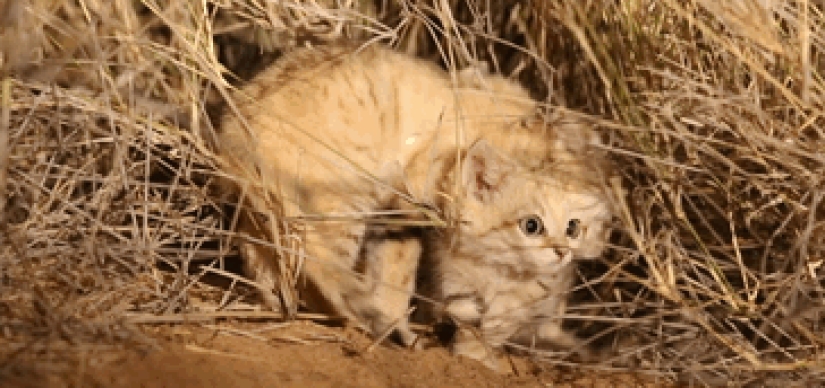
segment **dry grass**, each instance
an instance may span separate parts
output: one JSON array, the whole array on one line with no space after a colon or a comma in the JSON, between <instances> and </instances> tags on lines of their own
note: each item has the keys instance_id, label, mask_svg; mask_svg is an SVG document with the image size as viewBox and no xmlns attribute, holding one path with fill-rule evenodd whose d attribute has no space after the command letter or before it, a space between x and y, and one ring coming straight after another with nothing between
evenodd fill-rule
<instances>
[{"instance_id":1,"label":"dry grass","mask_svg":"<svg viewBox=\"0 0 825 388\"><path fill-rule=\"evenodd\" d=\"M615 248L603 262L582 266L583 281L570 312L570 323L612 353L595 367L642 370L704 385L814 380L823 378L825 221L825 78L825 9L819 2L770 0L758 1L496 1L466 0L328 1L294 0L272 3L250 0L190 2L91 0L57 2L2 0L0 22L0 188L6 171L8 176L0 206L0 374L70 370L84 357L105 358L103 350L128 344L155 345L134 326L152 317L196 313L209 318L255 316L246 303L247 281L225 266L235 253L227 242L229 215L208 187L219 174L209 146L215 118L230 85L238 82L226 69L245 79L287 47L344 38L382 41L455 68L482 62L528 85L536 97L598 120L628 192L619 198L622 212Z\"/></svg>"}]
</instances>

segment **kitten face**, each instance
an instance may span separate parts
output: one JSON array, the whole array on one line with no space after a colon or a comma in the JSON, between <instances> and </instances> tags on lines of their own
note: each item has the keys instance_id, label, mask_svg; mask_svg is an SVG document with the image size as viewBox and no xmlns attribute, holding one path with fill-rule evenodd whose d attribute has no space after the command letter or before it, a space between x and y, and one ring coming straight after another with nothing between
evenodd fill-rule
<instances>
[{"instance_id":1,"label":"kitten face","mask_svg":"<svg viewBox=\"0 0 825 388\"><path fill-rule=\"evenodd\" d=\"M568 264L575 258L592 258L601 255L609 231L607 225L611 217L611 210L599 187L572 186L557 177L539 176L519 170L518 166L497 154L496 150L481 141L469 150L464 164L463 179L465 194L460 232L461 238L459 250L484 262L508 268L515 273L536 274L551 273Z\"/></svg>"},{"instance_id":2,"label":"kitten face","mask_svg":"<svg viewBox=\"0 0 825 388\"><path fill-rule=\"evenodd\" d=\"M530 207L535 210L532 214L528 214L529 210L525 208L521 209L522 216L518 219L518 228L510 228L513 240L520 239L516 246L535 247L537 251L537 264L550 263L556 260L566 263L574 258L592 258L601 254L606 236L606 224L610 219L610 212L604 199L596 192L567 190L557 182L541 182L534 185L533 192L537 195ZM549 259L539 259L538 257L553 257ZM522 187L532 186L526 182ZM514 190L520 190L517 185Z\"/></svg>"},{"instance_id":3,"label":"kitten face","mask_svg":"<svg viewBox=\"0 0 825 388\"><path fill-rule=\"evenodd\" d=\"M512 340L571 348L578 345L576 337L561 330L561 319L566 303L567 294L574 279L573 259L595 258L603 252L609 230L607 226L612 214L609 204L600 186L583 184L581 180L572 181L561 175L536 174L521 168L481 141L469 149L462 168L463 198L459 234L450 254L441 255L439 283L446 313L462 328L452 345L453 352L483 361L494 368L495 362L487 347L477 343L479 339L494 348ZM481 334L468 334L467 327L473 327Z\"/></svg>"}]
</instances>

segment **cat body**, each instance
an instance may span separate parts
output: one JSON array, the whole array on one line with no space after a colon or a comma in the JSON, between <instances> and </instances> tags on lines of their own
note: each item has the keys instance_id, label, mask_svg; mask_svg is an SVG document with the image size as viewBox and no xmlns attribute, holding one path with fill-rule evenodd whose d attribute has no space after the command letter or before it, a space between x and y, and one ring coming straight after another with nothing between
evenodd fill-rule
<instances>
[{"instance_id":1,"label":"cat body","mask_svg":"<svg viewBox=\"0 0 825 388\"><path fill-rule=\"evenodd\" d=\"M366 327L377 337L392 331L398 341L410 346L415 339L407 324L411 295L414 291L438 302L421 304L426 316L452 318L461 328L452 346L455 352L492 363L490 350L512 340L533 344L575 345L574 338L561 330L560 319L573 275L573 257L597 257L603 249L610 212L601 190L596 160L590 153L587 128L566 118L545 119L537 114L536 104L522 87L501 77L470 72L447 73L433 64L380 47L355 48L333 46L290 52L234 95L237 109L224 117L218 144L228 174L237 178L225 187L241 195L248 209L299 221L306 257L299 289L308 309L340 315ZM257 283L266 302L275 307L278 267L276 252L248 241L240 243L248 273ZM262 240L273 240L271 221L242 215L237 232ZM265 200L267 193L275 193L278 204Z\"/></svg>"}]
</instances>

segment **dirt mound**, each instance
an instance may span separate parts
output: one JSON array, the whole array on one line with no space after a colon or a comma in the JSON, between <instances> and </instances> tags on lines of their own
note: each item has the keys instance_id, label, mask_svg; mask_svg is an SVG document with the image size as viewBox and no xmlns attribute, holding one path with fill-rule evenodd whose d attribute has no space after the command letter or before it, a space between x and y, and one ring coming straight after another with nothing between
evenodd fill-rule
<instances>
[{"instance_id":1,"label":"dirt mound","mask_svg":"<svg viewBox=\"0 0 825 388\"><path fill-rule=\"evenodd\" d=\"M450 355L444 347L432 346L418 351L373 345L368 337L352 329L329 328L308 322L245 325L241 330L238 325L165 327L152 330L161 340L162 350L144 351L129 350L122 352L116 361L87 369L82 374L61 376L50 381L51 386L69 385L107 387L310 387L500 387L585 386L589 387L644 386L663 386L653 379L627 374L589 371L579 368L541 366L523 357L511 357L512 370L507 374L497 374L475 361Z\"/></svg>"}]
</instances>

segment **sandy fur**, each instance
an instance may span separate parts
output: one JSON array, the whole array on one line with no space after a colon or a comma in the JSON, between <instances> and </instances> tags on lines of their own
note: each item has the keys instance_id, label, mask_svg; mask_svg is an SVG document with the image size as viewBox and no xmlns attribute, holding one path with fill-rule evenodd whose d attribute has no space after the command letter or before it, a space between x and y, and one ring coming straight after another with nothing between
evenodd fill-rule
<instances>
[{"instance_id":1,"label":"sandy fur","mask_svg":"<svg viewBox=\"0 0 825 388\"><path fill-rule=\"evenodd\" d=\"M255 78L234 97L241 117L229 113L223 121L219 148L227 160L227 172L253 183L246 192L246 205L263 213L274 209L261 193L276 193L278 215L289 217L319 216L326 219L358 214L361 221L308 221L302 226L307 257L303 269L307 281L298 283L308 308L344 316L380 335L393 326L400 341L410 346L415 337L406 325L410 294L415 289L415 271L425 280L416 290L443 303L441 307L428 308L430 316L452 318L462 329L453 344L454 352L495 364L489 351L511 340L573 347L576 341L559 327L572 275L573 257L597 257L603 248L610 211L601 191L598 164L588 146L591 136L585 126L564 118L545 119L536 114L536 104L521 86L500 77L475 73L448 74L434 65L382 48L329 47L294 51ZM248 242L241 246L249 274L259 283L266 302L275 305L276 270L274 253ZM387 226L369 215L379 210L412 210L426 208L437 213L453 227ZM241 218L239 232L270 240L271 229L257 219ZM525 236L518 221L533 214L542 218L545 229L541 236ZM574 238L564 235L572 218L581 222L581 233ZM399 217L418 220L426 218L420 214ZM232 183L226 188L239 191Z\"/></svg>"}]
</instances>

